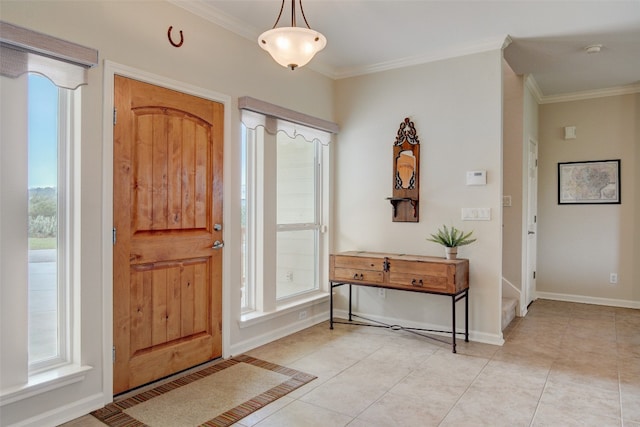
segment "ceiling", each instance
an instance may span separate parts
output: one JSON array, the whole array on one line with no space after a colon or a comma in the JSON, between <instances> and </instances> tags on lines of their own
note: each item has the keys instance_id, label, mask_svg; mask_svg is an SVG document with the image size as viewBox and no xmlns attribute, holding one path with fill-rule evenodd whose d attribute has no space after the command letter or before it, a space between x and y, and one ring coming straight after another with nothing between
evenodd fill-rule
<instances>
[{"instance_id":1,"label":"ceiling","mask_svg":"<svg viewBox=\"0 0 640 427\"><path fill-rule=\"evenodd\" d=\"M446 0L304 0L302 5L310 27L326 35L328 45L306 66L336 79L438 60L499 48L508 44L503 55L516 73L532 75L541 96L546 97L624 87L640 88L640 0L615 1L609 0L536 0L468 1ZM281 5L281 0L169 0L174 3L251 40L257 41L259 35L273 26ZM290 26L290 0L286 0L283 15L278 26ZM600 53L586 53L585 47L594 44L603 44ZM298 27L304 22L298 16Z\"/></svg>"}]
</instances>

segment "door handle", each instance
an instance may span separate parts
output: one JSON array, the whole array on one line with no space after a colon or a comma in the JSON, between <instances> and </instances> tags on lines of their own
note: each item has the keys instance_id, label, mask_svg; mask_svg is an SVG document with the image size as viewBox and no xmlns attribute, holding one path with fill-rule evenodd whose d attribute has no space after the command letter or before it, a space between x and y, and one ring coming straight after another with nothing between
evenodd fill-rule
<instances>
[{"instance_id":1,"label":"door handle","mask_svg":"<svg viewBox=\"0 0 640 427\"><path fill-rule=\"evenodd\" d=\"M536 233L533 231L528 231L528 235L532 235Z\"/></svg>"},{"instance_id":2,"label":"door handle","mask_svg":"<svg viewBox=\"0 0 640 427\"><path fill-rule=\"evenodd\" d=\"M218 240L216 240L213 244L212 249L220 249L224 247L224 242L222 242Z\"/></svg>"}]
</instances>

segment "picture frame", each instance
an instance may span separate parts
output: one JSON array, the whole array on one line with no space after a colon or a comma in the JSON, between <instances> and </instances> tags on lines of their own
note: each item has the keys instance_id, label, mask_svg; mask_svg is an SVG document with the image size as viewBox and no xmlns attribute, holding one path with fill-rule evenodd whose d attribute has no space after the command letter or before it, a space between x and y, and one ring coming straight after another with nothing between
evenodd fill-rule
<instances>
[{"instance_id":1,"label":"picture frame","mask_svg":"<svg viewBox=\"0 0 640 427\"><path fill-rule=\"evenodd\" d=\"M621 204L621 180L620 159L613 160L602 160L558 163L558 205L591 204Z\"/></svg>"}]
</instances>

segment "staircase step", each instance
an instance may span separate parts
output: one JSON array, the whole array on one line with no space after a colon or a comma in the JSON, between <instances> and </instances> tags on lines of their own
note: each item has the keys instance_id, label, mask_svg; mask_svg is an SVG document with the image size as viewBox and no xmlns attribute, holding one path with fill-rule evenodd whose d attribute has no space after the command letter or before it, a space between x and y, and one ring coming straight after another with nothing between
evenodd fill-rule
<instances>
[{"instance_id":1,"label":"staircase step","mask_svg":"<svg viewBox=\"0 0 640 427\"><path fill-rule=\"evenodd\" d=\"M502 331L506 328L515 317L517 304L517 300L512 298L502 298Z\"/></svg>"}]
</instances>

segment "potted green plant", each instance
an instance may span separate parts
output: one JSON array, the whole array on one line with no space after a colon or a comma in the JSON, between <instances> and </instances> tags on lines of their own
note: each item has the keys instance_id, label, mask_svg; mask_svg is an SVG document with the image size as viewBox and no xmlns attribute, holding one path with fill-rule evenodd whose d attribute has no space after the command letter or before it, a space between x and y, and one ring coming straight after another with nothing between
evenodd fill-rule
<instances>
[{"instance_id":1,"label":"potted green plant","mask_svg":"<svg viewBox=\"0 0 640 427\"><path fill-rule=\"evenodd\" d=\"M427 238L427 240L443 245L445 248L446 259L457 259L457 247L467 245L476 241L476 238L470 238L473 232L473 231L466 233L464 231L460 230L453 226L449 227L443 225L437 232L436 234L431 234L431 238Z\"/></svg>"}]
</instances>

